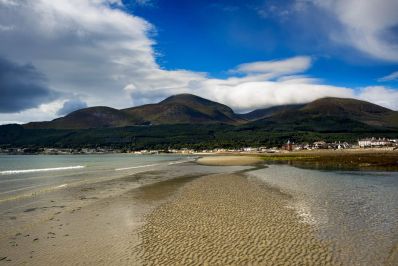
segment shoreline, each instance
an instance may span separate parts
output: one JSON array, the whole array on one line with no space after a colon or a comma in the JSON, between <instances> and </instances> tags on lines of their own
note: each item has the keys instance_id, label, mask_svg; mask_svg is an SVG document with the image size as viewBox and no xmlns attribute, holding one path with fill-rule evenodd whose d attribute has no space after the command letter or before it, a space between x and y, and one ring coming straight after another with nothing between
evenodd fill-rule
<instances>
[{"instance_id":1,"label":"shoreline","mask_svg":"<svg viewBox=\"0 0 398 266\"><path fill-rule=\"evenodd\" d=\"M370 152L365 151L361 152L351 151L303 151L266 154L260 153L256 154L250 153L229 153L202 155L196 162L204 165L222 166L235 165L257 165L263 163L287 164L295 167L307 169L332 170L357 170L380 171L398 171L398 151L376 151Z\"/></svg>"},{"instance_id":2,"label":"shoreline","mask_svg":"<svg viewBox=\"0 0 398 266\"><path fill-rule=\"evenodd\" d=\"M130 155L139 155L137 156L146 155L177 155L198 156L202 155L206 156L219 155L250 155L254 156L259 155L266 155L289 154L296 154L327 153L334 154L338 153L343 154L349 153L353 154L370 153L398 153L398 147L386 147L384 148L364 148L328 149L321 149L323 148L306 150L307 149L289 151L279 148L275 150L271 150L262 152L256 151L215 151L211 152L190 150L192 151L188 152L183 150L171 152L165 152L164 150L144 151L134 151L124 152L117 150L113 151L101 152L88 152L84 153L62 152L57 153L35 152L8 152L0 151L0 155L45 155L52 156L67 155L65 156L74 155L116 155L114 154L123 155L121 154ZM19 149L17 148L11 148L14 149Z\"/></svg>"},{"instance_id":3,"label":"shoreline","mask_svg":"<svg viewBox=\"0 0 398 266\"><path fill-rule=\"evenodd\" d=\"M398 171L398 151L372 150L373 151L365 150L313 150L311 151L298 151L275 153L230 153L208 154L202 154L198 162L202 160L204 165L239 165L240 163L238 158L242 158L240 162L246 165L254 165L257 163L278 163L286 164L300 168L308 169L329 170L358 170L381 171ZM262 162L255 162L256 159ZM227 160L229 158L232 160Z\"/></svg>"}]
</instances>

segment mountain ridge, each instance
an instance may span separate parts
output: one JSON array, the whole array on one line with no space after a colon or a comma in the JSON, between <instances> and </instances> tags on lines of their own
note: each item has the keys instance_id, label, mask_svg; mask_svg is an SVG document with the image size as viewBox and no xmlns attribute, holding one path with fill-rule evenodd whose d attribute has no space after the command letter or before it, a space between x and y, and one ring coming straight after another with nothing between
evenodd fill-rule
<instances>
[{"instance_id":1,"label":"mountain ridge","mask_svg":"<svg viewBox=\"0 0 398 266\"><path fill-rule=\"evenodd\" d=\"M331 130L335 127L340 129L342 121L361 128L398 128L398 112L389 109L372 103L355 99L329 97L321 98L305 104L283 105L260 109L244 114L238 114L226 105L191 94L177 94L169 97L157 103L143 105L119 110L114 108L103 106L91 107L77 110L63 117L58 118L51 121L26 123L23 127L41 129L73 129L106 128L147 125L190 124L226 124L235 126L244 125L260 126L271 130L277 128L292 128L310 130L316 129L316 125L322 124ZM327 124L325 118L330 120Z\"/></svg>"},{"instance_id":2,"label":"mountain ridge","mask_svg":"<svg viewBox=\"0 0 398 266\"><path fill-rule=\"evenodd\" d=\"M190 94L177 94L169 97L156 104L150 104L124 109L122 110L130 114L143 117L151 122L151 124L166 124L189 123L215 123L238 124L245 121L232 111L232 109L225 105Z\"/></svg>"}]
</instances>

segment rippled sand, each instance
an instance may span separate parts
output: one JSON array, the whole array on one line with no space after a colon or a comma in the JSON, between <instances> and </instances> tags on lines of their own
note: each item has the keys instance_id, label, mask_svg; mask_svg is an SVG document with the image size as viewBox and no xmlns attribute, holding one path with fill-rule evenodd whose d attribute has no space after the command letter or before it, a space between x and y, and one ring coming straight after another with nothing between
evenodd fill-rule
<instances>
[{"instance_id":1,"label":"rippled sand","mask_svg":"<svg viewBox=\"0 0 398 266\"><path fill-rule=\"evenodd\" d=\"M202 166L192 163L168 165L156 171L148 171L126 176L120 178L72 186L46 193L39 194L30 198L22 198L17 201L1 202L0 207L0 265L140 265L135 250L140 241L137 231L145 222L144 215L148 213L171 197L184 184L200 176L229 171L240 171L247 168L243 167L213 167Z\"/></svg>"},{"instance_id":2,"label":"rippled sand","mask_svg":"<svg viewBox=\"0 0 398 266\"><path fill-rule=\"evenodd\" d=\"M198 158L197 163L204 165L224 166L243 165L252 165L257 164L263 162L259 157L249 156L207 156L209 157Z\"/></svg>"},{"instance_id":3,"label":"rippled sand","mask_svg":"<svg viewBox=\"0 0 398 266\"><path fill-rule=\"evenodd\" d=\"M275 190L266 187L239 174L217 174L204 176L184 185L172 200L158 207L147 217L147 221L140 234L142 242L135 251L145 265L293 265L333 265L337 264L328 245L315 238L310 225L301 222L293 210L285 207L289 197Z\"/></svg>"}]
</instances>

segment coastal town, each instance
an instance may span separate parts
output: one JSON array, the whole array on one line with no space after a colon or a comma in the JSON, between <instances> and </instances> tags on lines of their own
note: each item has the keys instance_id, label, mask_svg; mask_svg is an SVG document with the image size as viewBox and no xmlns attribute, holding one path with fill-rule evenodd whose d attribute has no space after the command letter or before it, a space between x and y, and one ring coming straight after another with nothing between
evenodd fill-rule
<instances>
[{"instance_id":1,"label":"coastal town","mask_svg":"<svg viewBox=\"0 0 398 266\"><path fill-rule=\"evenodd\" d=\"M335 142L328 142L321 140L310 143L298 143L288 140L282 146L268 147L264 146L258 147L228 148L202 149L194 149L188 148L159 150L155 149L132 150L110 148L106 147L86 148L52 148L46 147L33 149L20 147L21 148L0 148L0 154L42 154L47 155L88 154L99 154L122 153L140 154L144 155L172 153L173 154L201 154L234 153L251 153L255 154L260 153L276 153L300 151L323 150L341 150L345 149L356 150L384 150L389 151L398 150L398 139L380 138L373 137L360 139L355 143L350 143L341 141Z\"/></svg>"}]
</instances>

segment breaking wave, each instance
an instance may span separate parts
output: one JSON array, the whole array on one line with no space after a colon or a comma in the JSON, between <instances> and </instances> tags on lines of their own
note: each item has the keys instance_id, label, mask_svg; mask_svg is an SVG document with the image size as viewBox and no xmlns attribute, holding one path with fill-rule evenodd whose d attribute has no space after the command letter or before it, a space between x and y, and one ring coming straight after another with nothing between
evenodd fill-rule
<instances>
[{"instance_id":1,"label":"breaking wave","mask_svg":"<svg viewBox=\"0 0 398 266\"><path fill-rule=\"evenodd\" d=\"M78 165L76 166L61 167L51 168L46 168L32 169L10 170L0 171L1 176L2 175L19 174L29 173L40 172L59 171L65 170L80 169L85 167L86 166Z\"/></svg>"}]
</instances>

